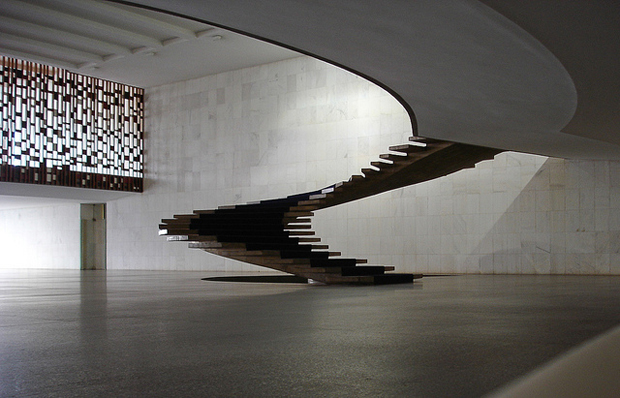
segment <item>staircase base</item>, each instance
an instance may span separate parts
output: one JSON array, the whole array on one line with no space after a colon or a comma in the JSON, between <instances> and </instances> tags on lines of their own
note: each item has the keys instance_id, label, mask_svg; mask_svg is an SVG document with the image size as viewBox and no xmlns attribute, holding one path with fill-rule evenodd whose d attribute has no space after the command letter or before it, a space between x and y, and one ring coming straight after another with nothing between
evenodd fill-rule
<instances>
[{"instance_id":1,"label":"staircase base","mask_svg":"<svg viewBox=\"0 0 620 398\"><path fill-rule=\"evenodd\" d=\"M378 285L397 284L412 283L415 279L419 279L423 277L423 274L391 273L387 274L379 275L353 276L328 275L324 274L312 276L308 276L309 280L326 284L359 285Z\"/></svg>"}]
</instances>

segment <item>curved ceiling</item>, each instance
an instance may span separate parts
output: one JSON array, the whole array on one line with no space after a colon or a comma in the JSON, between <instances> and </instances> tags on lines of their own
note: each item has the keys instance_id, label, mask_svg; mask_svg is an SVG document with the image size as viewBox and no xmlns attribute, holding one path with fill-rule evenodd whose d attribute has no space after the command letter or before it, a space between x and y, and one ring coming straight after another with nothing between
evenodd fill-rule
<instances>
[{"instance_id":1,"label":"curved ceiling","mask_svg":"<svg viewBox=\"0 0 620 398\"><path fill-rule=\"evenodd\" d=\"M421 136L567 158L620 159L620 103L618 99L619 68L611 68L618 56L617 31L620 5L614 2L594 2L575 0L566 8L564 2L548 0L526 7L531 14L521 9L523 2L516 0L489 0L484 3L476 0L426 0L379 2L372 0L333 0L329 1L281 0L229 0L225 2L214 0L135 0L130 3L170 12L225 27L311 54L364 76L386 88L409 110L417 132ZM563 30L567 22L557 23L560 19L580 22L579 29ZM601 51L591 51L591 45L600 47ZM589 42L595 36L599 42Z\"/></svg>"}]
</instances>

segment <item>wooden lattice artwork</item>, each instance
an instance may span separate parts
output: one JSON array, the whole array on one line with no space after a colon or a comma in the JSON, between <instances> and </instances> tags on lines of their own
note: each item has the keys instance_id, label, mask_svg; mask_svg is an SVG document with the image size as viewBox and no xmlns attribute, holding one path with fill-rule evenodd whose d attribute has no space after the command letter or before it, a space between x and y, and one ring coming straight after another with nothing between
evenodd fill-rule
<instances>
[{"instance_id":1,"label":"wooden lattice artwork","mask_svg":"<svg viewBox=\"0 0 620 398\"><path fill-rule=\"evenodd\" d=\"M2 126L0 161L0 181L142 192L143 174L143 145L144 89L78 74L62 69L11 58L1 57L0 74L0 118Z\"/></svg>"}]
</instances>

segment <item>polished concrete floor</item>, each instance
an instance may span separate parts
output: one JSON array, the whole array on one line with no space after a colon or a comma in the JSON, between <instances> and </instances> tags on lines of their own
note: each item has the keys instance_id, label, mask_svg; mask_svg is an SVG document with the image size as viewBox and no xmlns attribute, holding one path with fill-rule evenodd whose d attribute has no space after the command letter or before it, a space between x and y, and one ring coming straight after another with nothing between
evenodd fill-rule
<instances>
[{"instance_id":1,"label":"polished concrete floor","mask_svg":"<svg viewBox=\"0 0 620 398\"><path fill-rule=\"evenodd\" d=\"M620 324L620 277L489 276L427 277L411 285L369 287L213 282L200 279L218 274L203 272L0 270L0 397L117 397L148 396L177 397L477 397L489 392L573 346Z\"/></svg>"}]
</instances>

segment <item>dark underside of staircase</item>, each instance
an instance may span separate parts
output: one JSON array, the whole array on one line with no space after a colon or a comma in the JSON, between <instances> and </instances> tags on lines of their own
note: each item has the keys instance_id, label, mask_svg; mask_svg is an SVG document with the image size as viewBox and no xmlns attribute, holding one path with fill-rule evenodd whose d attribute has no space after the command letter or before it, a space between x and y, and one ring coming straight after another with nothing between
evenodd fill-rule
<instances>
[{"instance_id":1,"label":"dark underside of staircase","mask_svg":"<svg viewBox=\"0 0 620 398\"><path fill-rule=\"evenodd\" d=\"M213 254L281 271L328 284L380 284L409 283L423 275L407 273L393 273L394 267L381 265L366 265L367 259L341 258L339 252L330 252L327 245L320 244L320 239L314 236L310 223L314 211L345 203L443 176L462 169L471 167L483 160L492 159L500 150L419 138L415 137L412 143L390 147L391 152L380 156L381 161L371 163L371 168L362 169L363 175L352 176L350 180L336 184L321 190L253 203L225 206L210 210L198 210L190 214L176 215L171 219L163 219L160 228L160 234L173 241L189 241L189 247L203 250Z\"/></svg>"}]
</instances>

